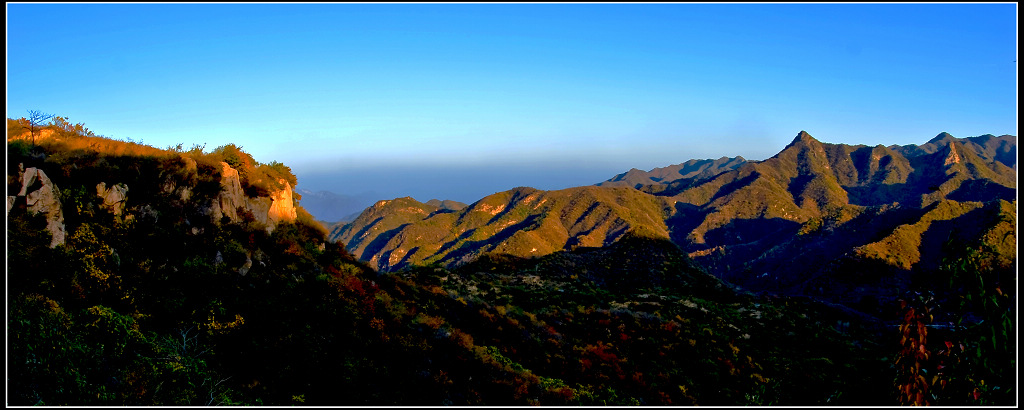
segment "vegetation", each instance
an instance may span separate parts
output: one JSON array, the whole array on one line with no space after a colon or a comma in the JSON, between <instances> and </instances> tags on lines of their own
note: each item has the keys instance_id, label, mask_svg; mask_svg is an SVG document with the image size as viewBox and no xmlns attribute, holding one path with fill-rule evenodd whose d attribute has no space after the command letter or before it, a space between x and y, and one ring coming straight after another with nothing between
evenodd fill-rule
<instances>
[{"instance_id":1,"label":"vegetation","mask_svg":"<svg viewBox=\"0 0 1024 410\"><path fill-rule=\"evenodd\" d=\"M884 317L900 295L897 290L939 268L943 255L960 251L953 248L982 243L1001 260L1015 261L1017 249L994 235L1009 228L998 217L1016 206L1015 160L1015 139L1011 136L956 139L947 135L920 147L855 146L821 143L803 131L782 152L762 162L728 159L693 161L648 172L633 170L598 185L549 192L520 187L492 195L456 212L444 212L406 197L377 204L355 220L332 230L331 238L348 244L348 249L377 269L391 271L414 265L435 263L451 268L489 253L504 253L521 257L537 257L581 246L595 247L612 243L627 232L644 232L674 241L711 273L746 288L783 294L813 295ZM623 187L640 184L640 190Z\"/></svg>"},{"instance_id":2,"label":"vegetation","mask_svg":"<svg viewBox=\"0 0 1024 410\"><path fill-rule=\"evenodd\" d=\"M138 157L146 161L162 162L164 169L177 172L183 161L195 161L199 170L198 175L208 181L219 179L222 168L220 163L225 162L238 171L242 187L249 196L267 196L272 192L282 190L286 181L293 188L298 181L288 166L275 161L265 164L260 163L232 143L205 153L203 146L194 146L186 151L181 145L160 149L127 139L116 140L98 136L80 123L72 125L68 118L53 116L48 124L41 126L37 124L35 132L31 135L32 121L25 118L7 120L8 152L18 156L8 158L8 175L11 175L11 169L19 164L48 168L48 164L59 164L61 172L56 178L67 178L70 174L70 169L84 168L95 171L102 170L109 179L101 179L111 185L125 178L125 172ZM141 181L144 185L156 189L159 185L147 183L153 181ZM33 145L26 144L34 135L36 140ZM55 173L48 173L52 178Z\"/></svg>"},{"instance_id":3,"label":"vegetation","mask_svg":"<svg viewBox=\"0 0 1024 410\"><path fill-rule=\"evenodd\" d=\"M258 164L238 146L228 145L206 153L202 147L161 149L99 137L65 123L42 129L35 147L13 131L21 122L8 119L8 193L19 192L18 165L43 169L59 189L67 240L52 247L45 214L30 212L22 198L8 212L8 403L12 405L172 406L223 405L766 405L1015 404L1015 258L996 248L1015 241L1016 212L1007 202L935 205L927 211L836 208L795 227L805 245L822 238L888 224L936 225L946 212L978 222L977 243L950 239L948 257L929 276L913 277L901 313L898 303L875 317L811 297L748 293L708 273L669 239L668 201L630 188L583 188L547 193L522 187L454 211L401 200L380 204L374 219L392 217L395 206L415 216L377 247L425 236L435 227L464 227L452 247L478 245L455 265L408 263L407 269L381 273L358 259L300 208L296 219L269 229L251 214L214 219L207 208L222 192L223 161L237 171L253 196L295 177L281 164ZM123 213L116 214L93 189L100 182L132 187ZM557 233L578 240L567 251L551 247L535 257L521 250ZM485 241L496 236L518 245L501 247Z\"/></svg>"},{"instance_id":4,"label":"vegetation","mask_svg":"<svg viewBox=\"0 0 1024 410\"><path fill-rule=\"evenodd\" d=\"M662 238L670 237L665 222L670 206L665 200L629 188L579 187L556 191L543 191L521 187L491 195L457 211L443 209L406 198L378 202L353 221L334 230L330 237L348 244L351 251L380 270L391 271L414 265L436 263L451 265L466 262L486 253L499 252L523 257L544 255L555 251L582 246L594 247L612 243L628 231L643 231Z\"/></svg>"}]
</instances>

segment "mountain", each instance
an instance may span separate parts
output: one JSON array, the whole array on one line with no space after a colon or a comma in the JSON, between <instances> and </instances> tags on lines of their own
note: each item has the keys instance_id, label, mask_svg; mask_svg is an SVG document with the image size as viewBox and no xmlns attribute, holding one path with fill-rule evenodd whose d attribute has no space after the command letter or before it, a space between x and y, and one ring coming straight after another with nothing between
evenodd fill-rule
<instances>
[{"instance_id":1,"label":"mountain","mask_svg":"<svg viewBox=\"0 0 1024 410\"><path fill-rule=\"evenodd\" d=\"M364 209L376 200L376 195L372 193L367 193L355 195L345 195L323 190L314 192L306 189L297 189L296 192L301 198L300 202L302 206L319 220L329 224L337 222L347 222L352 220Z\"/></svg>"},{"instance_id":2,"label":"mountain","mask_svg":"<svg viewBox=\"0 0 1024 410\"><path fill-rule=\"evenodd\" d=\"M343 241L356 256L385 272L425 263L453 267L486 254L501 253L521 257L540 256L562 250L610 245L627 232L641 232L651 237L670 238L713 275L753 290L820 296L877 313L879 300L892 300L894 287L902 289L945 262L979 246L990 250L1000 271L1006 273L1016 264L1016 250L1004 235L1015 233L1016 170L1016 140L1015 136L958 138L943 133L922 146L872 146L822 143L803 130L775 156L759 162L726 157L716 160L696 160L647 172L632 170L595 186L553 191L519 188L489 196L458 212L443 212L407 198L376 204L352 222L331 232L330 238Z\"/></svg>"},{"instance_id":3,"label":"mountain","mask_svg":"<svg viewBox=\"0 0 1024 410\"><path fill-rule=\"evenodd\" d=\"M523 187L491 195L459 210L444 209L419 202L407 197L388 201L379 201L350 223L333 227L329 238L345 243L351 252L381 271L391 271L413 265L439 263L447 265L469 261L482 254L496 252L519 256L543 255L580 246L603 246L611 243L629 231L647 232L657 237L669 238L665 220L671 208L667 201L629 188L609 188L592 186L553 191L544 191Z\"/></svg>"},{"instance_id":4,"label":"mountain","mask_svg":"<svg viewBox=\"0 0 1024 410\"><path fill-rule=\"evenodd\" d=\"M644 190L645 186L649 187L646 191L657 191L656 187L660 187L674 182L691 184L701 181L725 171L735 169L747 161L738 155L737 157L724 157L714 160L709 159L701 160L692 159L684 163L654 169L645 172L635 168L595 185L602 186L620 186L631 187Z\"/></svg>"},{"instance_id":5,"label":"mountain","mask_svg":"<svg viewBox=\"0 0 1024 410\"><path fill-rule=\"evenodd\" d=\"M943 131L924 145L890 146L889 148L894 150L909 158L921 155L934 153L950 142L956 141L968 147L986 162L998 162L1016 169L1017 159L1017 145L1015 136L1005 135L999 137L989 134L961 139L957 139Z\"/></svg>"},{"instance_id":6,"label":"mountain","mask_svg":"<svg viewBox=\"0 0 1024 410\"><path fill-rule=\"evenodd\" d=\"M715 275L749 288L801 294L827 295L834 300L854 304L892 298L892 288L906 288L913 275L923 275L937 268L943 261L976 246L990 247L1003 271L1010 270L1016 259L1016 250L996 235L1014 230L1016 193L1015 170L999 160L986 161L976 150L979 144L943 136L921 147L894 148L824 144L802 132L776 156L719 175L693 187L665 189L676 202L677 212L669 222L675 241ZM1002 142L998 146L1016 145L1015 137L1000 137ZM915 153L909 159L899 151ZM871 275L851 273L870 271Z\"/></svg>"},{"instance_id":7,"label":"mountain","mask_svg":"<svg viewBox=\"0 0 1024 410\"><path fill-rule=\"evenodd\" d=\"M457 211L465 208L469 205L457 201L449 200L445 200L431 199L426 202L427 205L433 206L443 210Z\"/></svg>"}]
</instances>

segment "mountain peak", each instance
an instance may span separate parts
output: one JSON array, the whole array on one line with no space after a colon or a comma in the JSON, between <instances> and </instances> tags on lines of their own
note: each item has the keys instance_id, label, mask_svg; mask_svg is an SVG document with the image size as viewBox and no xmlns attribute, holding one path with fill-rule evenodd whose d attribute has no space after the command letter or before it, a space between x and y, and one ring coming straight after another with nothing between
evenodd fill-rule
<instances>
[{"instance_id":1,"label":"mountain peak","mask_svg":"<svg viewBox=\"0 0 1024 410\"><path fill-rule=\"evenodd\" d=\"M951 140L955 138L950 134L946 132L942 132L932 139L928 141L928 143L935 144L940 144L949 140Z\"/></svg>"},{"instance_id":2,"label":"mountain peak","mask_svg":"<svg viewBox=\"0 0 1024 410\"><path fill-rule=\"evenodd\" d=\"M801 130L790 145L795 144L799 142L807 143L814 142L819 142L805 131Z\"/></svg>"},{"instance_id":3,"label":"mountain peak","mask_svg":"<svg viewBox=\"0 0 1024 410\"><path fill-rule=\"evenodd\" d=\"M800 131L791 143L786 146L780 154L790 148L798 145L805 146L819 144L821 143L805 131Z\"/></svg>"}]
</instances>

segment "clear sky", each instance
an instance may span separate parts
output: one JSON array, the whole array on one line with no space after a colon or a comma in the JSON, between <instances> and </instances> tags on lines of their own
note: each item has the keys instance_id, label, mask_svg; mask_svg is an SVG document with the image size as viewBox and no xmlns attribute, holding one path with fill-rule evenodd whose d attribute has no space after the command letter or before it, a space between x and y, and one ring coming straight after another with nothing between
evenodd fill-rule
<instances>
[{"instance_id":1,"label":"clear sky","mask_svg":"<svg viewBox=\"0 0 1024 410\"><path fill-rule=\"evenodd\" d=\"M802 129L824 142L859 144L922 144L943 130L957 136L1017 134L1017 4L157 4L7 4L7 117L20 118L33 108L81 122L98 134L159 146L205 144L208 150L232 141L262 162L283 161L299 176L299 187L351 194L373 191L385 198L410 195L422 201L435 198L472 202L485 195L518 186L554 189L597 183L634 167L647 170L692 159L740 155L757 160L776 154Z\"/></svg>"}]
</instances>

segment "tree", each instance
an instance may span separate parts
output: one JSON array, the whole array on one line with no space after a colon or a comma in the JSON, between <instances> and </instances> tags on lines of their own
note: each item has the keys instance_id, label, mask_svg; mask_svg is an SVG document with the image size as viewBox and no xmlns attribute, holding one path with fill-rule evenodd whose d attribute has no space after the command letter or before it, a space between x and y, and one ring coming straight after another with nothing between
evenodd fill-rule
<instances>
[{"instance_id":1,"label":"tree","mask_svg":"<svg viewBox=\"0 0 1024 410\"><path fill-rule=\"evenodd\" d=\"M53 127L60 137L65 138L80 136L95 136L94 133L86 128L83 123L72 124L67 118L59 116L52 116L50 124Z\"/></svg>"},{"instance_id":2,"label":"tree","mask_svg":"<svg viewBox=\"0 0 1024 410\"><path fill-rule=\"evenodd\" d=\"M30 132L32 139L33 146L37 145L36 144L36 133L39 128L47 121L53 117L53 115L44 113L38 110L28 110L29 116L28 118L30 126Z\"/></svg>"}]
</instances>

